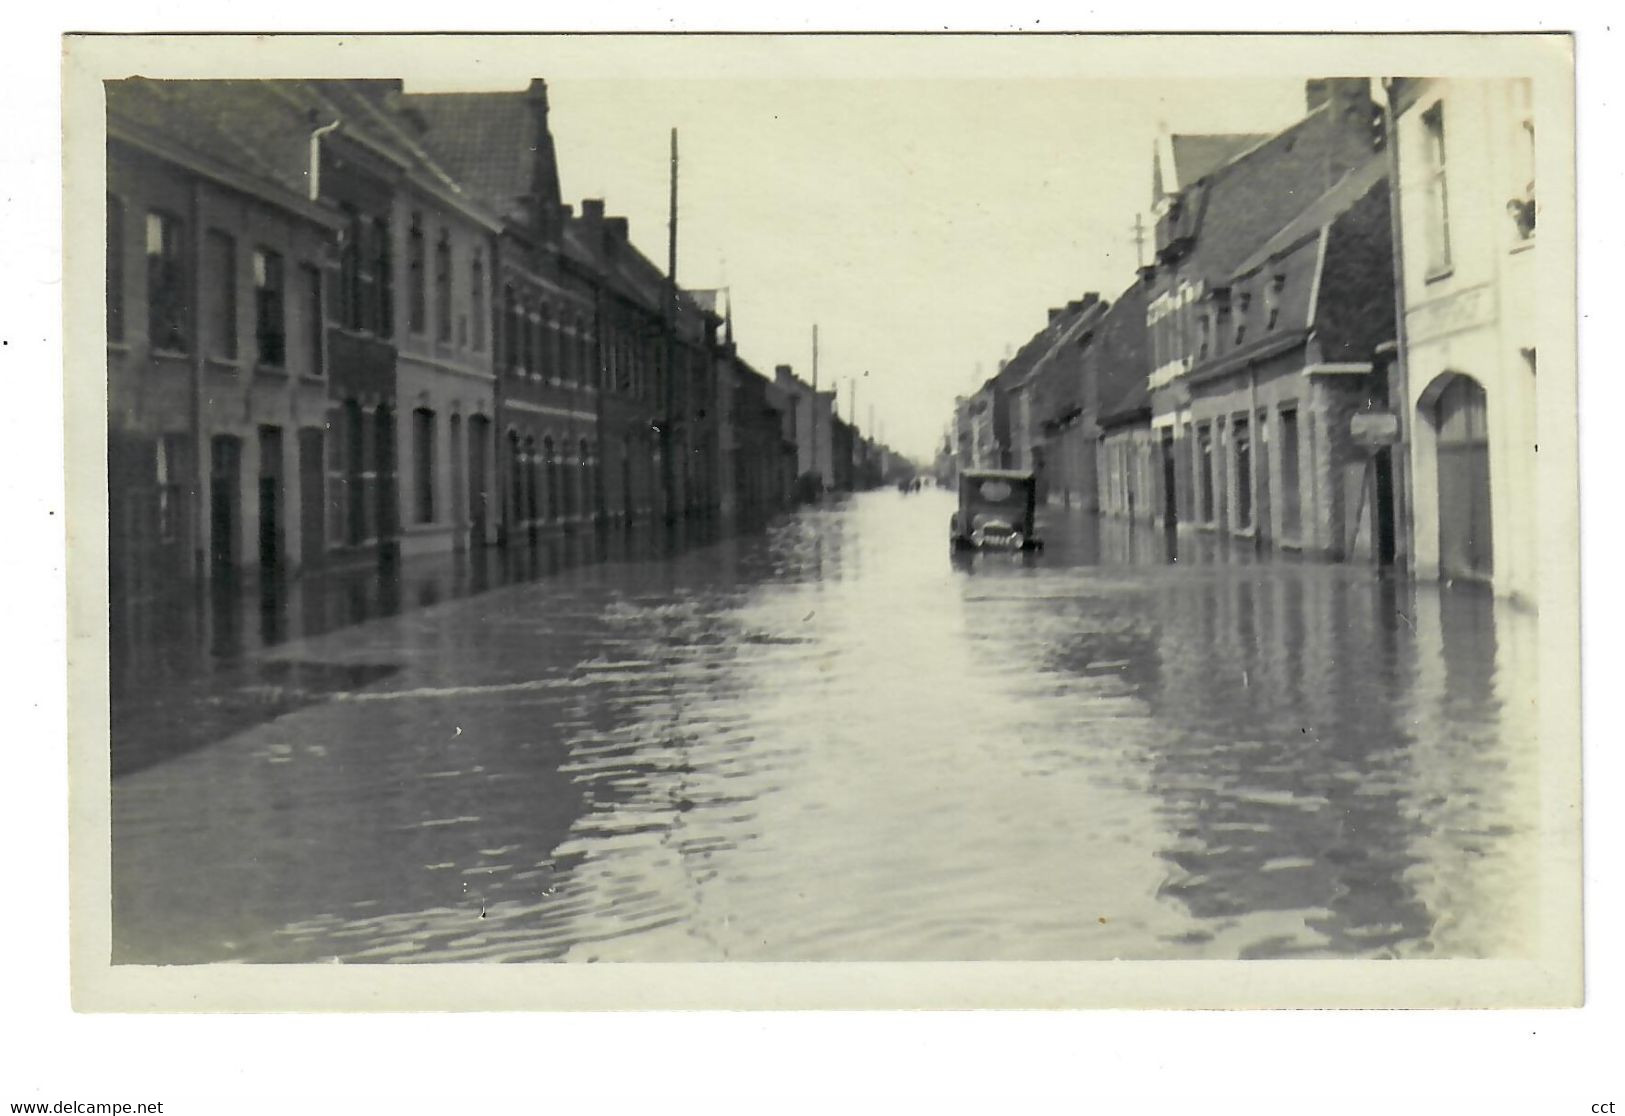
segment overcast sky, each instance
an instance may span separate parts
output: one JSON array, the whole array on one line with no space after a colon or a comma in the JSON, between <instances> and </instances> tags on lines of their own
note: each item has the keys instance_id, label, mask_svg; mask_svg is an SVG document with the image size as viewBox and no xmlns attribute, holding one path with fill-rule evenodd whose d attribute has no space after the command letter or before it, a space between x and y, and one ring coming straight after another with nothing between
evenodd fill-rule
<instances>
[{"instance_id":1,"label":"overcast sky","mask_svg":"<svg viewBox=\"0 0 1625 1116\"><path fill-rule=\"evenodd\" d=\"M1046 321L1047 309L1094 290L1111 299L1131 280L1136 261L1131 225L1150 205L1152 143L1161 125L1174 132L1274 131L1303 115L1303 76L1209 80L1103 77L1091 72L1087 53L1056 39L1012 53L1003 40L944 57L906 58L885 77L874 77L878 42L861 43L857 56L823 40L791 56L764 57L753 38L724 42L724 53L749 64L705 66L703 52L655 66L628 65L616 40L543 42L519 60L408 80L408 89L518 89L534 74L548 78L564 198L604 197L610 213L628 216L633 240L652 259L665 266L669 128L678 127L681 145L679 280L685 288L730 287L739 351L763 374L784 362L810 378L812 326L820 328L819 386L840 385L840 409L848 414L851 378L857 377L857 418L868 431L871 411L887 441L912 457L929 458L950 420L954 396L971 390Z\"/></svg>"}]
</instances>

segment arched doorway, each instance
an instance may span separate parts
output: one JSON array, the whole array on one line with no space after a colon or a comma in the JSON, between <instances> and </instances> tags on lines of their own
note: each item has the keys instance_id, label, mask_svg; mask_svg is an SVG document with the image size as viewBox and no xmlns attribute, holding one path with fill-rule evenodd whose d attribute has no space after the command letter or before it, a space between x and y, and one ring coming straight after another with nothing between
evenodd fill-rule
<instances>
[{"instance_id":1,"label":"arched doorway","mask_svg":"<svg viewBox=\"0 0 1625 1116\"><path fill-rule=\"evenodd\" d=\"M1423 407L1436 432L1440 575L1444 578L1489 579L1493 571L1490 464L1487 425L1487 398L1480 383L1466 375L1450 374L1438 383L1430 405L1425 397Z\"/></svg>"}]
</instances>

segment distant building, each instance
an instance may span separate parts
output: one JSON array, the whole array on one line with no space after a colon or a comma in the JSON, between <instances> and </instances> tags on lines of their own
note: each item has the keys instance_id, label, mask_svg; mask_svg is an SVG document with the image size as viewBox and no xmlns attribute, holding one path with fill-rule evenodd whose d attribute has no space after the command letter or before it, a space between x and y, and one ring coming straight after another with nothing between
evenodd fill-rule
<instances>
[{"instance_id":1,"label":"distant building","mask_svg":"<svg viewBox=\"0 0 1625 1116\"><path fill-rule=\"evenodd\" d=\"M797 454L797 486L806 492L834 491L837 487L836 464L839 452L834 445L835 391L818 391L795 375L791 365L781 364L775 368L775 384L782 393L793 415L795 445Z\"/></svg>"},{"instance_id":2,"label":"distant building","mask_svg":"<svg viewBox=\"0 0 1625 1116\"><path fill-rule=\"evenodd\" d=\"M1085 363L1093 366L1089 374L1096 385L1098 404L1096 465L1101 512L1142 522L1171 521L1169 506L1178 484L1159 448L1160 439L1151 429L1151 399L1146 371L1150 358L1146 313L1147 296L1157 279L1155 266L1140 267L1135 283L1124 290L1110 308L1085 351Z\"/></svg>"},{"instance_id":3,"label":"distant building","mask_svg":"<svg viewBox=\"0 0 1625 1116\"><path fill-rule=\"evenodd\" d=\"M1394 88L1403 276L1406 394L1400 419L1408 433L1414 565L1419 576L1484 581L1505 595L1532 601L1536 594L1535 392L1537 323L1534 298L1536 266L1535 124L1531 86L1527 80L1442 79L1400 82Z\"/></svg>"}]
</instances>

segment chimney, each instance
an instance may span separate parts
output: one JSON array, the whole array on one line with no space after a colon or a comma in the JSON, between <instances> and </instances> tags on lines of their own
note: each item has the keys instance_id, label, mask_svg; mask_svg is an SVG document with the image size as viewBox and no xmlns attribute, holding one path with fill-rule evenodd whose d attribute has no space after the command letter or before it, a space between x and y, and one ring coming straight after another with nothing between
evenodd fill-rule
<instances>
[{"instance_id":1,"label":"chimney","mask_svg":"<svg viewBox=\"0 0 1625 1116\"><path fill-rule=\"evenodd\" d=\"M623 216L605 218L604 225L609 235L618 242L625 243L629 240L629 219Z\"/></svg>"},{"instance_id":2,"label":"chimney","mask_svg":"<svg viewBox=\"0 0 1625 1116\"><path fill-rule=\"evenodd\" d=\"M605 203L603 199L589 198L581 201L581 216L583 221L594 226L603 221Z\"/></svg>"},{"instance_id":3,"label":"chimney","mask_svg":"<svg viewBox=\"0 0 1625 1116\"><path fill-rule=\"evenodd\" d=\"M1328 80L1323 78L1308 79L1305 84L1305 114L1313 112L1329 99Z\"/></svg>"},{"instance_id":4,"label":"chimney","mask_svg":"<svg viewBox=\"0 0 1625 1116\"><path fill-rule=\"evenodd\" d=\"M1064 308L1059 308L1053 307L1048 310L1048 320L1049 324L1053 324L1064 312Z\"/></svg>"},{"instance_id":5,"label":"chimney","mask_svg":"<svg viewBox=\"0 0 1625 1116\"><path fill-rule=\"evenodd\" d=\"M563 229L558 209L560 197L556 156L549 123L549 105L546 84L542 78L532 78L523 96L531 111L532 123L530 186L527 201L531 222L545 242L556 242Z\"/></svg>"},{"instance_id":6,"label":"chimney","mask_svg":"<svg viewBox=\"0 0 1625 1116\"><path fill-rule=\"evenodd\" d=\"M1370 79L1362 77L1317 78L1306 83L1306 104L1323 109L1326 143L1325 186L1330 187L1351 170L1361 165L1376 152L1380 143L1380 114L1370 92Z\"/></svg>"}]
</instances>

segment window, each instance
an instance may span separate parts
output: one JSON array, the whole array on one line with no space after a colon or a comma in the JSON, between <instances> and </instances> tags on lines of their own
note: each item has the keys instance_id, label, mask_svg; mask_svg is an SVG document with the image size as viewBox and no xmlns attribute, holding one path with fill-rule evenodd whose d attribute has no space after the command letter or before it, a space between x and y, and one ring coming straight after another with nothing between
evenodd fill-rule
<instances>
[{"instance_id":1,"label":"window","mask_svg":"<svg viewBox=\"0 0 1625 1116\"><path fill-rule=\"evenodd\" d=\"M120 199L108 193L107 198L106 231L106 327L108 342L120 342L125 339L124 312L124 208Z\"/></svg>"},{"instance_id":2,"label":"window","mask_svg":"<svg viewBox=\"0 0 1625 1116\"><path fill-rule=\"evenodd\" d=\"M527 310L522 308L517 323L520 335L521 347L521 355L520 364L524 372L528 375L534 371L534 354L533 335L534 319Z\"/></svg>"},{"instance_id":3,"label":"window","mask_svg":"<svg viewBox=\"0 0 1625 1116\"><path fill-rule=\"evenodd\" d=\"M1301 509L1298 412L1294 410L1283 410L1279 417L1281 468L1280 478L1281 495L1281 530L1287 538L1297 540L1301 529Z\"/></svg>"},{"instance_id":4,"label":"window","mask_svg":"<svg viewBox=\"0 0 1625 1116\"><path fill-rule=\"evenodd\" d=\"M1238 529L1250 529L1253 525L1252 476L1252 448L1248 419L1238 417L1233 420L1231 429L1235 466L1236 500L1236 525Z\"/></svg>"},{"instance_id":5,"label":"window","mask_svg":"<svg viewBox=\"0 0 1625 1116\"><path fill-rule=\"evenodd\" d=\"M442 229L436 246L435 269L435 296L436 340L442 343L450 343L452 334L451 297L451 248L448 231Z\"/></svg>"},{"instance_id":6,"label":"window","mask_svg":"<svg viewBox=\"0 0 1625 1116\"><path fill-rule=\"evenodd\" d=\"M1214 515L1214 469L1212 431L1210 426L1204 424L1197 431L1198 443L1199 499L1198 517L1201 522L1212 523Z\"/></svg>"},{"instance_id":7,"label":"window","mask_svg":"<svg viewBox=\"0 0 1625 1116\"><path fill-rule=\"evenodd\" d=\"M156 530L159 543L175 542L180 537L180 519L182 511L182 481L185 471L187 436L171 434L160 437L156 444L155 481L156 487Z\"/></svg>"},{"instance_id":8,"label":"window","mask_svg":"<svg viewBox=\"0 0 1625 1116\"><path fill-rule=\"evenodd\" d=\"M1239 347L1244 341L1247 329L1247 320L1251 299L1251 294L1247 292L1241 292L1237 297L1234 315L1234 330L1232 342Z\"/></svg>"},{"instance_id":9,"label":"window","mask_svg":"<svg viewBox=\"0 0 1625 1116\"><path fill-rule=\"evenodd\" d=\"M420 335L425 329L426 305L425 240L421 222L421 215L414 213L411 218L408 251L409 283L409 331Z\"/></svg>"},{"instance_id":10,"label":"window","mask_svg":"<svg viewBox=\"0 0 1625 1116\"><path fill-rule=\"evenodd\" d=\"M310 375L319 376L324 375L324 321L321 272L317 266L307 263L300 266L305 297L305 329L307 370Z\"/></svg>"},{"instance_id":11,"label":"window","mask_svg":"<svg viewBox=\"0 0 1625 1116\"><path fill-rule=\"evenodd\" d=\"M434 522L434 456L435 416L433 411L420 408L413 411L413 451L415 507L417 522L425 524Z\"/></svg>"},{"instance_id":12,"label":"window","mask_svg":"<svg viewBox=\"0 0 1625 1116\"><path fill-rule=\"evenodd\" d=\"M340 290L341 309L338 318L342 325L353 330L363 329L363 227L361 215L353 206L346 204L341 206L346 221L341 235Z\"/></svg>"},{"instance_id":13,"label":"window","mask_svg":"<svg viewBox=\"0 0 1625 1116\"><path fill-rule=\"evenodd\" d=\"M391 338L393 330L393 282L390 231L388 221L380 217L373 222L373 256L374 306L372 322L377 335L382 338Z\"/></svg>"},{"instance_id":14,"label":"window","mask_svg":"<svg viewBox=\"0 0 1625 1116\"><path fill-rule=\"evenodd\" d=\"M486 343L486 311L485 270L482 253L476 249L471 265L472 346L475 351L484 351Z\"/></svg>"},{"instance_id":15,"label":"window","mask_svg":"<svg viewBox=\"0 0 1625 1116\"><path fill-rule=\"evenodd\" d=\"M1274 331L1279 321L1281 310L1281 302L1286 280L1283 274L1274 275L1265 291L1265 331Z\"/></svg>"},{"instance_id":16,"label":"window","mask_svg":"<svg viewBox=\"0 0 1625 1116\"><path fill-rule=\"evenodd\" d=\"M1204 311L1197 317L1197 361L1205 361L1210 354L1211 344L1212 323L1209 314Z\"/></svg>"},{"instance_id":17,"label":"window","mask_svg":"<svg viewBox=\"0 0 1625 1116\"><path fill-rule=\"evenodd\" d=\"M1522 242L1534 239L1536 210L1535 203L1536 154L1532 93L1532 82L1528 79L1513 81L1514 117L1517 122L1517 135L1514 141L1515 178L1512 185L1513 193L1508 203L1508 211L1513 223L1516 241Z\"/></svg>"},{"instance_id":18,"label":"window","mask_svg":"<svg viewBox=\"0 0 1625 1116\"><path fill-rule=\"evenodd\" d=\"M1424 241L1427 276L1431 278L1447 273L1451 266L1446 185L1446 153L1442 101L1423 113L1425 186L1424 222Z\"/></svg>"},{"instance_id":19,"label":"window","mask_svg":"<svg viewBox=\"0 0 1625 1116\"><path fill-rule=\"evenodd\" d=\"M282 367L285 362L285 299L283 261L280 254L266 249L257 249L254 254L254 278L256 293L256 316L257 360L259 364L270 367Z\"/></svg>"},{"instance_id":20,"label":"window","mask_svg":"<svg viewBox=\"0 0 1625 1116\"><path fill-rule=\"evenodd\" d=\"M154 211L147 214L146 235L148 313L148 341L154 349L183 353L187 351L185 290L186 286L180 221L170 214Z\"/></svg>"},{"instance_id":21,"label":"window","mask_svg":"<svg viewBox=\"0 0 1625 1116\"><path fill-rule=\"evenodd\" d=\"M556 458L553 439L549 436L543 439L543 456L547 489L547 514L549 520L557 520L560 514L559 487L560 478L558 462Z\"/></svg>"},{"instance_id":22,"label":"window","mask_svg":"<svg viewBox=\"0 0 1625 1116\"><path fill-rule=\"evenodd\" d=\"M508 368L512 369L518 367L518 340L517 331L518 316L515 292L512 285L504 285L503 292L502 334L503 357Z\"/></svg>"},{"instance_id":23,"label":"window","mask_svg":"<svg viewBox=\"0 0 1625 1116\"><path fill-rule=\"evenodd\" d=\"M206 341L209 354L227 361L235 361L239 354L237 311L237 292L234 238L218 230L209 230L206 235L205 260L207 279L203 293L206 304Z\"/></svg>"}]
</instances>

